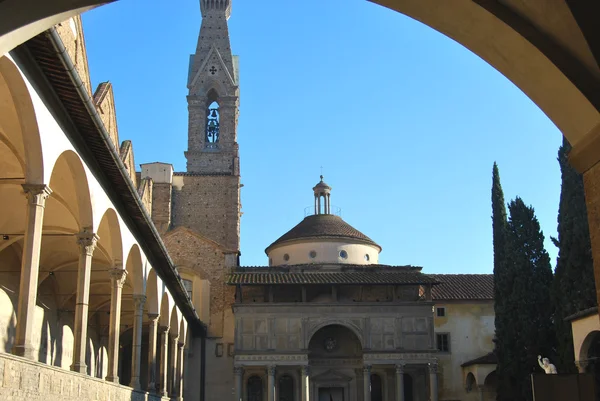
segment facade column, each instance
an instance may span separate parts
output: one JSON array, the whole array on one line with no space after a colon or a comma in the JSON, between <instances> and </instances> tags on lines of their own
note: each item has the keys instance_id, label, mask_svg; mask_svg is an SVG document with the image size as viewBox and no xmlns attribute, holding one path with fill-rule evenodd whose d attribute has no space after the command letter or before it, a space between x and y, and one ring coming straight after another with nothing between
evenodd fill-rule
<instances>
[{"instance_id":1,"label":"facade column","mask_svg":"<svg viewBox=\"0 0 600 401\"><path fill-rule=\"evenodd\" d=\"M88 310L90 286L92 256L99 237L94 233L83 231L77 235L77 242L80 249L78 267L75 313L74 318L74 328L73 363L70 370L84 374L87 372L86 359L87 342Z\"/></svg>"},{"instance_id":2,"label":"facade column","mask_svg":"<svg viewBox=\"0 0 600 401\"><path fill-rule=\"evenodd\" d=\"M363 401L371 401L371 365L364 365L363 370Z\"/></svg>"},{"instance_id":3,"label":"facade column","mask_svg":"<svg viewBox=\"0 0 600 401\"><path fill-rule=\"evenodd\" d=\"M118 370L119 348L120 325L122 293L122 288L126 278L127 272L121 266L117 265L118 266L110 270L111 284L111 301L110 312L109 335L108 358L108 371L106 379L108 382L119 383Z\"/></svg>"},{"instance_id":4,"label":"facade column","mask_svg":"<svg viewBox=\"0 0 600 401\"><path fill-rule=\"evenodd\" d=\"M183 375L184 363L184 353L185 347L184 349L185 343L178 343L177 364L176 380L175 385L175 389L176 399L179 401L183 401L183 381L184 373Z\"/></svg>"},{"instance_id":5,"label":"facade column","mask_svg":"<svg viewBox=\"0 0 600 401\"><path fill-rule=\"evenodd\" d=\"M587 363L586 361L575 361L575 364L577 368L579 373L582 374L586 373Z\"/></svg>"},{"instance_id":6,"label":"facade column","mask_svg":"<svg viewBox=\"0 0 600 401\"><path fill-rule=\"evenodd\" d=\"M479 385L478 388L479 397L479 401L484 401L484 387L483 385Z\"/></svg>"},{"instance_id":7,"label":"facade column","mask_svg":"<svg viewBox=\"0 0 600 401\"><path fill-rule=\"evenodd\" d=\"M133 295L134 309L133 335L132 352L131 379L130 387L137 389L141 389L140 379L141 365L142 329L143 323L143 314L146 297L145 295Z\"/></svg>"},{"instance_id":8,"label":"facade column","mask_svg":"<svg viewBox=\"0 0 600 401\"><path fill-rule=\"evenodd\" d=\"M167 363L168 359L168 350L169 330L169 326L164 326L159 328L159 330L161 337L161 354L160 367L159 390L159 395L166 397L168 394L167 390L168 374L168 367Z\"/></svg>"},{"instance_id":9,"label":"facade column","mask_svg":"<svg viewBox=\"0 0 600 401\"><path fill-rule=\"evenodd\" d=\"M275 401L275 377L276 367L273 365L267 367L268 379L267 400L268 401Z\"/></svg>"},{"instance_id":10,"label":"facade column","mask_svg":"<svg viewBox=\"0 0 600 401\"><path fill-rule=\"evenodd\" d=\"M438 388L437 373L438 367L437 363L429 363L428 366L429 372L430 394L430 401L438 401Z\"/></svg>"},{"instance_id":11,"label":"facade column","mask_svg":"<svg viewBox=\"0 0 600 401\"><path fill-rule=\"evenodd\" d=\"M147 391L152 392L156 392L156 358L157 336L159 314L148 314L149 322L149 326L148 367L148 382Z\"/></svg>"},{"instance_id":12,"label":"facade column","mask_svg":"<svg viewBox=\"0 0 600 401\"><path fill-rule=\"evenodd\" d=\"M305 365L300 369L302 369L301 376L301 400L299 401L309 401L310 399L310 366L306 365Z\"/></svg>"},{"instance_id":13,"label":"facade column","mask_svg":"<svg viewBox=\"0 0 600 401\"><path fill-rule=\"evenodd\" d=\"M170 361L168 362L171 367L171 373L168 382L168 392L172 397L176 396L176 388L175 383L176 385L177 367L178 363L177 359L178 353L178 337L172 336L170 338L171 342L171 346L170 348L172 351L169 356Z\"/></svg>"},{"instance_id":14,"label":"facade column","mask_svg":"<svg viewBox=\"0 0 600 401\"><path fill-rule=\"evenodd\" d=\"M404 364L400 363L402 364L398 364L395 366L396 380L396 401L404 401Z\"/></svg>"},{"instance_id":15,"label":"facade column","mask_svg":"<svg viewBox=\"0 0 600 401\"><path fill-rule=\"evenodd\" d=\"M242 401L243 381L243 368L239 366L235 366L234 368L235 386L235 401Z\"/></svg>"},{"instance_id":16,"label":"facade column","mask_svg":"<svg viewBox=\"0 0 600 401\"><path fill-rule=\"evenodd\" d=\"M14 346L13 350L14 354L33 360L38 359L35 350L37 348L33 340L35 335L34 330L35 310L37 298L40 253L41 249L43 219L46 200L52 192L47 185L23 184L23 188L27 199L27 204L21 268L19 294L17 312L17 322Z\"/></svg>"}]
</instances>

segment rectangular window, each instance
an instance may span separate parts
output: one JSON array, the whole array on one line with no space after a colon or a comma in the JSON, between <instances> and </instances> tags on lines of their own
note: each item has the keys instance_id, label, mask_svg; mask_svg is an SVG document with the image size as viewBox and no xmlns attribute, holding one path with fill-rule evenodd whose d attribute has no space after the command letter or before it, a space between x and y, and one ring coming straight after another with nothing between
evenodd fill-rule
<instances>
[{"instance_id":1,"label":"rectangular window","mask_svg":"<svg viewBox=\"0 0 600 401\"><path fill-rule=\"evenodd\" d=\"M437 317L445 317L446 315L446 311L445 307L437 307L436 310Z\"/></svg>"},{"instance_id":2,"label":"rectangular window","mask_svg":"<svg viewBox=\"0 0 600 401\"><path fill-rule=\"evenodd\" d=\"M443 352L450 352L450 337L448 333L440 333L436 334L436 343L438 351Z\"/></svg>"},{"instance_id":3,"label":"rectangular window","mask_svg":"<svg viewBox=\"0 0 600 401\"><path fill-rule=\"evenodd\" d=\"M182 279L183 284L184 288L187 292L191 300L192 298L193 286L193 282L190 280Z\"/></svg>"}]
</instances>

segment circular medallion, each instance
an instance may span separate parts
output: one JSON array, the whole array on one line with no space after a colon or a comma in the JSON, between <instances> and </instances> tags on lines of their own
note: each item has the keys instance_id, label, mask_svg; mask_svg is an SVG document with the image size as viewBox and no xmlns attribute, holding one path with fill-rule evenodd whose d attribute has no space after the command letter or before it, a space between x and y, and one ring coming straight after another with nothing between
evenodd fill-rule
<instances>
[{"instance_id":1,"label":"circular medallion","mask_svg":"<svg viewBox=\"0 0 600 401\"><path fill-rule=\"evenodd\" d=\"M336 340L332 337L329 337L325 339L324 343L324 347L327 352L331 352L336 349L337 345L337 344Z\"/></svg>"}]
</instances>

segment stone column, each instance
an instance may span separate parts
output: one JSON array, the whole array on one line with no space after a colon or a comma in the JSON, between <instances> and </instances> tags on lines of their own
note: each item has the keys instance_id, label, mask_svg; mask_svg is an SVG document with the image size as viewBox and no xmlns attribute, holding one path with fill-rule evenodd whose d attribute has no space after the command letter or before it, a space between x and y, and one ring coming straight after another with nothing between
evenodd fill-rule
<instances>
[{"instance_id":1,"label":"stone column","mask_svg":"<svg viewBox=\"0 0 600 401\"><path fill-rule=\"evenodd\" d=\"M134 309L133 335L132 348L132 355L131 376L130 387L137 389L141 389L140 379L141 365L142 329L143 323L143 312L146 299L146 295L133 295Z\"/></svg>"},{"instance_id":2,"label":"stone column","mask_svg":"<svg viewBox=\"0 0 600 401\"><path fill-rule=\"evenodd\" d=\"M46 199L52 192L47 185L23 184L23 188L27 199L27 204L22 256L19 294L17 310L17 322L14 346L13 350L14 354L30 359L37 360L36 349L33 339L35 335L34 330L35 310L37 298L40 253L41 249L43 219Z\"/></svg>"},{"instance_id":3,"label":"stone column","mask_svg":"<svg viewBox=\"0 0 600 401\"><path fill-rule=\"evenodd\" d=\"M106 379L108 382L119 383L118 370L119 347L120 325L122 294L122 288L126 278L127 272L121 266L117 265L118 266L110 270L111 284L111 301L110 312L109 335L108 358L108 371Z\"/></svg>"},{"instance_id":4,"label":"stone column","mask_svg":"<svg viewBox=\"0 0 600 401\"><path fill-rule=\"evenodd\" d=\"M429 372L430 394L430 401L438 401L438 390L437 373L438 367L437 363L429 363L428 366Z\"/></svg>"},{"instance_id":5,"label":"stone column","mask_svg":"<svg viewBox=\"0 0 600 401\"><path fill-rule=\"evenodd\" d=\"M184 373L183 375L184 363L184 353L185 347L184 349L185 343L178 343L177 364L177 371L176 376L175 389L176 399L179 401L183 401L183 381Z\"/></svg>"},{"instance_id":6,"label":"stone column","mask_svg":"<svg viewBox=\"0 0 600 401\"><path fill-rule=\"evenodd\" d=\"M479 385L478 387L479 401L484 401L484 387L483 385Z\"/></svg>"},{"instance_id":7,"label":"stone column","mask_svg":"<svg viewBox=\"0 0 600 401\"><path fill-rule=\"evenodd\" d=\"M586 373L587 366L587 362L585 361L575 361L575 364L577 368L579 373L583 374Z\"/></svg>"},{"instance_id":8,"label":"stone column","mask_svg":"<svg viewBox=\"0 0 600 401\"><path fill-rule=\"evenodd\" d=\"M168 364L167 366L169 331L169 326L164 326L159 328L161 336L161 352L160 369L159 390L158 394L165 397L169 394L167 392L168 374Z\"/></svg>"},{"instance_id":9,"label":"stone column","mask_svg":"<svg viewBox=\"0 0 600 401\"><path fill-rule=\"evenodd\" d=\"M396 364L395 368L396 378L396 401L404 401L404 364L400 363L401 364Z\"/></svg>"},{"instance_id":10,"label":"stone column","mask_svg":"<svg viewBox=\"0 0 600 401\"><path fill-rule=\"evenodd\" d=\"M235 401L242 401L243 381L243 368L239 366L235 366L234 368L235 386Z\"/></svg>"},{"instance_id":11,"label":"stone column","mask_svg":"<svg viewBox=\"0 0 600 401\"><path fill-rule=\"evenodd\" d=\"M302 369L301 376L301 400L299 401L309 401L310 399L310 368L308 365L304 365L301 369Z\"/></svg>"},{"instance_id":12,"label":"stone column","mask_svg":"<svg viewBox=\"0 0 600 401\"><path fill-rule=\"evenodd\" d=\"M176 389L175 387L177 371L178 341L178 337L172 336L170 338L171 342L171 346L170 348L172 351L169 356L170 358L169 364L171 367L171 372L170 376L168 380L168 392L172 397L176 396Z\"/></svg>"},{"instance_id":13,"label":"stone column","mask_svg":"<svg viewBox=\"0 0 600 401\"><path fill-rule=\"evenodd\" d=\"M157 337L157 333L159 314L148 314L149 322L149 326L148 367L148 383L147 390L150 392L156 392L156 355Z\"/></svg>"},{"instance_id":14,"label":"stone column","mask_svg":"<svg viewBox=\"0 0 600 401\"><path fill-rule=\"evenodd\" d=\"M363 401L371 401L371 365L365 365L363 368Z\"/></svg>"},{"instance_id":15,"label":"stone column","mask_svg":"<svg viewBox=\"0 0 600 401\"><path fill-rule=\"evenodd\" d=\"M88 313L92 256L99 237L94 233L84 231L76 235L80 251L78 264L77 287L74 321L73 363L70 370L85 374L87 371L86 361Z\"/></svg>"},{"instance_id":16,"label":"stone column","mask_svg":"<svg viewBox=\"0 0 600 401\"><path fill-rule=\"evenodd\" d=\"M267 400L268 401L275 401L275 377L276 367L273 365L267 367L268 379Z\"/></svg>"}]
</instances>

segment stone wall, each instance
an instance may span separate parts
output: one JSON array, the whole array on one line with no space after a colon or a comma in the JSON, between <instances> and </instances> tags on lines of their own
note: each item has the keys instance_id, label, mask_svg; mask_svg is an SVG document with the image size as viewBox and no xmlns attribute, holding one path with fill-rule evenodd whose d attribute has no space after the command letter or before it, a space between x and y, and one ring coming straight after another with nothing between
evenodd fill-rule
<instances>
[{"instance_id":1,"label":"stone wall","mask_svg":"<svg viewBox=\"0 0 600 401\"><path fill-rule=\"evenodd\" d=\"M171 214L172 200L171 195L172 189L172 185L168 183L164 183L154 182L152 192L152 219L159 233L163 234L167 232L171 225Z\"/></svg>"},{"instance_id":2,"label":"stone wall","mask_svg":"<svg viewBox=\"0 0 600 401\"><path fill-rule=\"evenodd\" d=\"M240 219L240 176L221 176L217 175L205 176L196 175L192 176L185 175L183 179L184 185L179 189L174 188L172 199L172 221L173 227L186 227L217 243L226 249L234 251L239 250Z\"/></svg>"},{"instance_id":3,"label":"stone wall","mask_svg":"<svg viewBox=\"0 0 600 401\"><path fill-rule=\"evenodd\" d=\"M352 305L314 304L300 303L296 305L258 304L235 304L234 309L236 320L236 351L241 352L300 352L306 349L314 332L320 328L329 325L343 325L352 329L360 339L364 349L388 351L401 349L405 351L425 351L434 349L432 304L428 302L416 302L412 304L358 304Z\"/></svg>"},{"instance_id":4,"label":"stone wall","mask_svg":"<svg viewBox=\"0 0 600 401\"><path fill-rule=\"evenodd\" d=\"M147 401L168 400L167 396L163 398L143 392L135 391L130 388L80 374L49 366L38 362L34 362L8 354L0 353L0 398L4 401L21 401L25 399L29 401L92 401L100 400L121 401Z\"/></svg>"}]
</instances>

